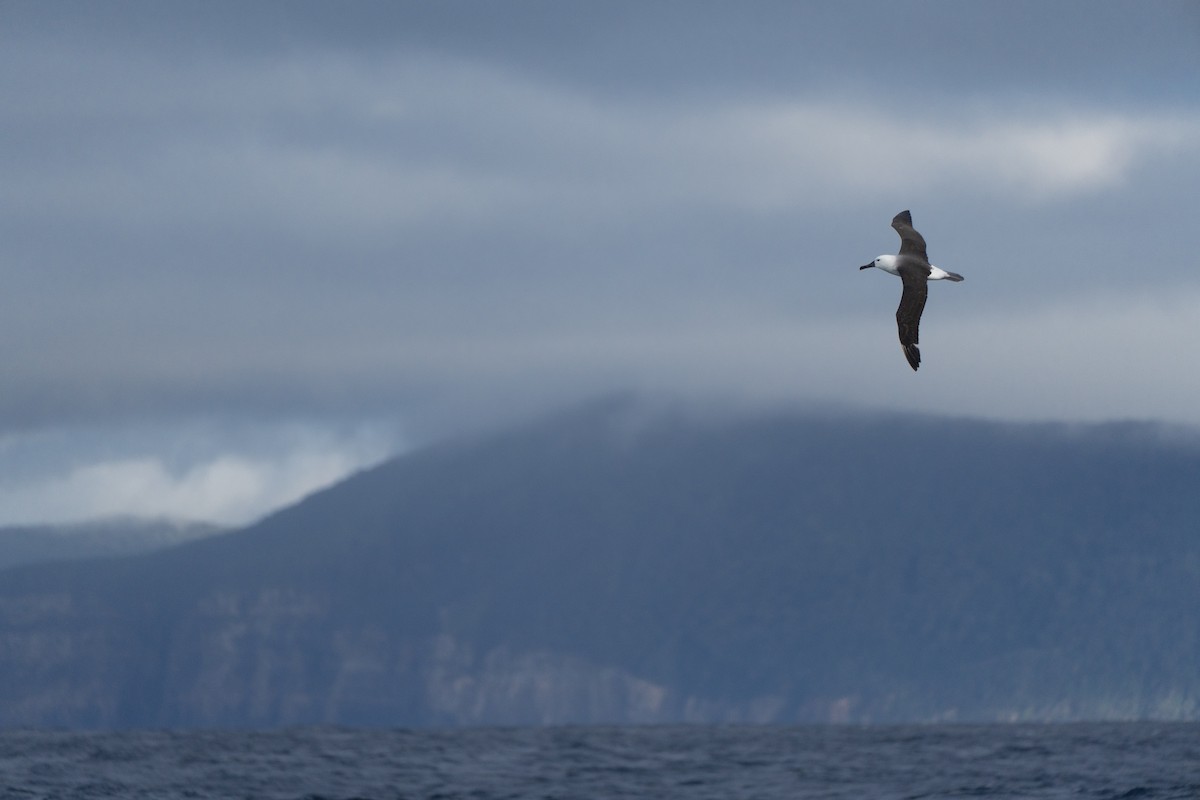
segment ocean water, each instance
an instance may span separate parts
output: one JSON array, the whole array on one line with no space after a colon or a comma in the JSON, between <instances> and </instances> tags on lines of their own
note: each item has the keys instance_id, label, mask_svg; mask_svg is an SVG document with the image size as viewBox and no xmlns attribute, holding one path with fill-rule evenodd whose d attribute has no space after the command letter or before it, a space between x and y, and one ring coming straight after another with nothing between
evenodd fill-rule
<instances>
[{"instance_id":1,"label":"ocean water","mask_svg":"<svg viewBox=\"0 0 1200 800\"><path fill-rule=\"evenodd\" d=\"M487 800L491 798L685 798L703 800L835 798L1200 798L1200 724L1119 724L851 727L618 727L483 729L431 731L318 728L264 732L170 731L103 732L0 731L0 799L41 798L426 798Z\"/></svg>"}]
</instances>

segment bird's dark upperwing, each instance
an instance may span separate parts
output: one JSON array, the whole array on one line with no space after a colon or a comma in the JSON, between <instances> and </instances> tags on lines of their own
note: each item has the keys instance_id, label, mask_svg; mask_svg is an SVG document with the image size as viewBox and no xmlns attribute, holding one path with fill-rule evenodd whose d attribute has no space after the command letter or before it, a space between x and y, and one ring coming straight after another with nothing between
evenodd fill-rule
<instances>
[{"instance_id":1,"label":"bird's dark upperwing","mask_svg":"<svg viewBox=\"0 0 1200 800\"><path fill-rule=\"evenodd\" d=\"M917 346L919 341L919 323L927 298L928 288L926 279L922 276L915 276L902 271L903 290L902 297L896 313L899 339L912 370L917 370L920 363L920 353Z\"/></svg>"},{"instance_id":2,"label":"bird's dark upperwing","mask_svg":"<svg viewBox=\"0 0 1200 800\"><path fill-rule=\"evenodd\" d=\"M891 223L893 228L898 232L901 238L901 246L899 252L900 256L909 255L916 256L928 263L925 239L913 228L910 211L906 210L896 215Z\"/></svg>"}]
</instances>

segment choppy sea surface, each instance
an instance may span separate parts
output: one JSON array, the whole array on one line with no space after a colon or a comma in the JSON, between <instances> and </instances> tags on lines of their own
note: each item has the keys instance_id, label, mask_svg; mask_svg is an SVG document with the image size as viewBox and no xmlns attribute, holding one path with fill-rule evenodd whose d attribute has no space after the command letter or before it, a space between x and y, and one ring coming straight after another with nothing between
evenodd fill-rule
<instances>
[{"instance_id":1,"label":"choppy sea surface","mask_svg":"<svg viewBox=\"0 0 1200 800\"><path fill-rule=\"evenodd\" d=\"M430 731L311 728L265 732L171 731L94 732L0 731L0 799L46 798L472 798L686 798L722 800L790 798L1200 798L1200 724L1120 723L1116 724L852 727L613 727L482 729Z\"/></svg>"}]
</instances>

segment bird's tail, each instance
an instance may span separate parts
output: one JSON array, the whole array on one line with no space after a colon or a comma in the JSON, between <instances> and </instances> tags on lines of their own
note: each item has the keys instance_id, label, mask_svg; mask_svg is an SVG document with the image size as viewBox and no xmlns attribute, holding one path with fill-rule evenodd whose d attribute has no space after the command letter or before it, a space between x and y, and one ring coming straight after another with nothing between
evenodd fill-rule
<instances>
[{"instance_id":1,"label":"bird's tail","mask_svg":"<svg viewBox=\"0 0 1200 800\"><path fill-rule=\"evenodd\" d=\"M963 280L963 276L953 272L946 271L939 267L931 265L928 276L928 280L948 280L958 282Z\"/></svg>"}]
</instances>

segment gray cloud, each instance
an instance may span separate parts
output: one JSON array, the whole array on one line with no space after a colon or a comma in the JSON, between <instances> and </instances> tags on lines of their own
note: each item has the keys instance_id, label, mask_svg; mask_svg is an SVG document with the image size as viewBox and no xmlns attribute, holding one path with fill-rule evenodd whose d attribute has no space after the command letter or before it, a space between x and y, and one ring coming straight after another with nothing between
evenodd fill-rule
<instances>
[{"instance_id":1,"label":"gray cloud","mask_svg":"<svg viewBox=\"0 0 1200 800\"><path fill-rule=\"evenodd\" d=\"M349 425L311 419L293 421L196 419L167 425L141 422L116 426L62 426L48 430L8 434L0 438L0 525L71 522L126 515L207 520L223 524L242 524L393 454L406 443L392 423L377 420Z\"/></svg>"},{"instance_id":2,"label":"gray cloud","mask_svg":"<svg viewBox=\"0 0 1200 800\"><path fill-rule=\"evenodd\" d=\"M722 3L482 4L209 4L166 14L153 4L11 4L0 42L0 219L1 431L52 431L64 426L184 425L197 416L339 420L389 417L450 431L476 418L627 388L789 400L807 398L997 416L1153 417L1196 422L1195 383L1172 365L1195 360L1190 332L1200 285L1193 266L1190 210L1200 178L1200 106L1193 97L1200 23L1192 5L914 6L898 17L892 3L760 4L752 15ZM853 267L897 246L887 221L911 207L935 262L968 275L964 285L935 288L923 330L927 364L915 378L899 358L891 322L899 285ZM907 38L920 45L897 64L893 47Z\"/></svg>"}]
</instances>

